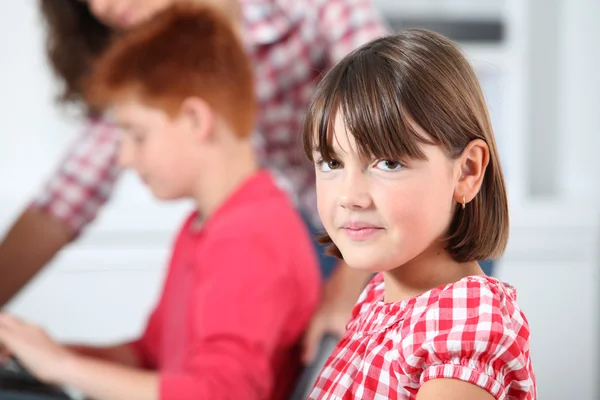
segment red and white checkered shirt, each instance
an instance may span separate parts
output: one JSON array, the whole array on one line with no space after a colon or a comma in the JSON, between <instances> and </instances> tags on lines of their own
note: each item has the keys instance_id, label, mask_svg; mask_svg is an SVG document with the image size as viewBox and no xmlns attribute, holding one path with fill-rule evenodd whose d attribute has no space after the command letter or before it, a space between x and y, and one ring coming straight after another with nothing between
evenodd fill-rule
<instances>
[{"instance_id":1,"label":"red and white checkered shirt","mask_svg":"<svg viewBox=\"0 0 600 400\"><path fill-rule=\"evenodd\" d=\"M452 284L436 288L421 295L402 302L384 303L384 280L379 274L366 288L356 306L346 332L326 364L309 398L327 400L340 399L390 399L415 400L420 387L427 381L440 378L458 379L481 387L498 400L536 400L536 384L530 356L528 322L516 302L516 292L514 288L495 279L483 276L471 276Z\"/></svg>"},{"instance_id":2,"label":"red and white checkered shirt","mask_svg":"<svg viewBox=\"0 0 600 400\"><path fill-rule=\"evenodd\" d=\"M314 89L317 78L337 61L355 48L389 32L370 0L240 0L244 18L246 46L255 66L256 91L260 109L255 137L257 151L265 166L270 168L281 184L292 196L301 210L305 212L314 224L318 224L314 186L313 167L305 159L299 137L302 119ZM75 142L64 160L32 205L63 220L76 234L92 220L110 196L120 172L116 162L119 138L118 131L105 122L93 121Z\"/></svg>"}]
</instances>

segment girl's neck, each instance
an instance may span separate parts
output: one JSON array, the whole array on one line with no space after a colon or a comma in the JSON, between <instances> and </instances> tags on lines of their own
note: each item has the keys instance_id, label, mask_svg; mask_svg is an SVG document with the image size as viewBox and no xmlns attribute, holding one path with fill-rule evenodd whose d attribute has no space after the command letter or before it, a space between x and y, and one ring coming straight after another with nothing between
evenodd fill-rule
<instances>
[{"instance_id":1,"label":"girl's neck","mask_svg":"<svg viewBox=\"0 0 600 400\"><path fill-rule=\"evenodd\" d=\"M477 275L482 275L483 273L477 261L463 263L455 262L446 251L436 251L431 254L424 253L407 263L394 269L387 271L383 273L385 284L385 302L397 302L409 299L422 294L436 287L456 282L468 276Z\"/></svg>"}]
</instances>

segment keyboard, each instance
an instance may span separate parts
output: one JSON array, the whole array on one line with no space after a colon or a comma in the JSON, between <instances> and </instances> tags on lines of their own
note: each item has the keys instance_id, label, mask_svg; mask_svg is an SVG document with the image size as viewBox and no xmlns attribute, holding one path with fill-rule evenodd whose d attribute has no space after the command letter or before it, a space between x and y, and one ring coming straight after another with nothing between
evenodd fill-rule
<instances>
[{"instance_id":1,"label":"keyboard","mask_svg":"<svg viewBox=\"0 0 600 400\"><path fill-rule=\"evenodd\" d=\"M0 366L0 400L64 400L71 399L62 390L53 386L42 383L33 376L15 359L11 358Z\"/></svg>"},{"instance_id":2,"label":"keyboard","mask_svg":"<svg viewBox=\"0 0 600 400\"><path fill-rule=\"evenodd\" d=\"M9 358L6 362L0 365L0 380L10 380L23 382L30 383L39 383L37 379L33 376L14 358Z\"/></svg>"}]
</instances>

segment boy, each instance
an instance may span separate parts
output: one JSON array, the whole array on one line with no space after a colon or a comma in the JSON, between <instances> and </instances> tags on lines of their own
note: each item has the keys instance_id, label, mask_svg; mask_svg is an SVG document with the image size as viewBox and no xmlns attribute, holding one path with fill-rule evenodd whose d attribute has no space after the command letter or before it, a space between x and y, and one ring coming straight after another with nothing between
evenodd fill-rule
<instances>
[{"instance_id":1,"label":"boy","mask_svg":"<svg viewBox=\"0 0 600 400\"><path fill-rule=\"evenodd\" d=\"M164 290L140 340L111 348L61 347L50 340L43 332L7 315L0 315L0 342L42 381L75 388L88 397L99 399L201 399L205 398L258 399L286 399L295 380L299 364L297 344L318 302L319 273L311 242L302 222L284 193L277 189L269 174L259 170L249 139L256 119L251 66L238 37L223 15L212 9L180 5L121 36L99 60L88 81L85 93L87 101L98 110L110 109L124 133L119 155L120 164L134 169L159 199L192 198L198 209L187 219L176 241Z\"/></svg>"}]
</instances>

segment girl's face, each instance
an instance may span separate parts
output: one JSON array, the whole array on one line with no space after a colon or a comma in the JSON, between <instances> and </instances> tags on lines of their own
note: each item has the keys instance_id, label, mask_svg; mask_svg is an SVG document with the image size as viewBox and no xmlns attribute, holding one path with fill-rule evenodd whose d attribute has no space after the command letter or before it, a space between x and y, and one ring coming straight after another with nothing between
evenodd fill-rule
<instances>
[{"instance_id":1,"label":"girl's face","mask_svg":"<svg viewBox=\"0 0 600 400\"><path fill-rule=\"evenodd\" d=\"M349 266L372 272L388 271L410 262L438 256L445 251L443 239L448 229L456 204L456 189L461 177L460 161L449 158L439 146L422 145L426 160L392 160L364 159L356 152L357 144L351 134L347 133L342 119L339 115L335 122L332 149L334 159L324 160L318 152L312 152L316 165L316 182L319 214L329 235L342 254Z\"/></svg>"},{"instance_id":2,"label":"girl's face","mask_svg":"<svg viewBox=\"0 0 600 400\"><path fill-rule=\"evenodd\" d=\"M237 0L80 0L88 3L91 12L104 24L118 30L127 29L151 18L156 14L177 2L184 1L209 4L222 8L227 7L231 8L236 6Z\"/></svg>"}]
</instances>

